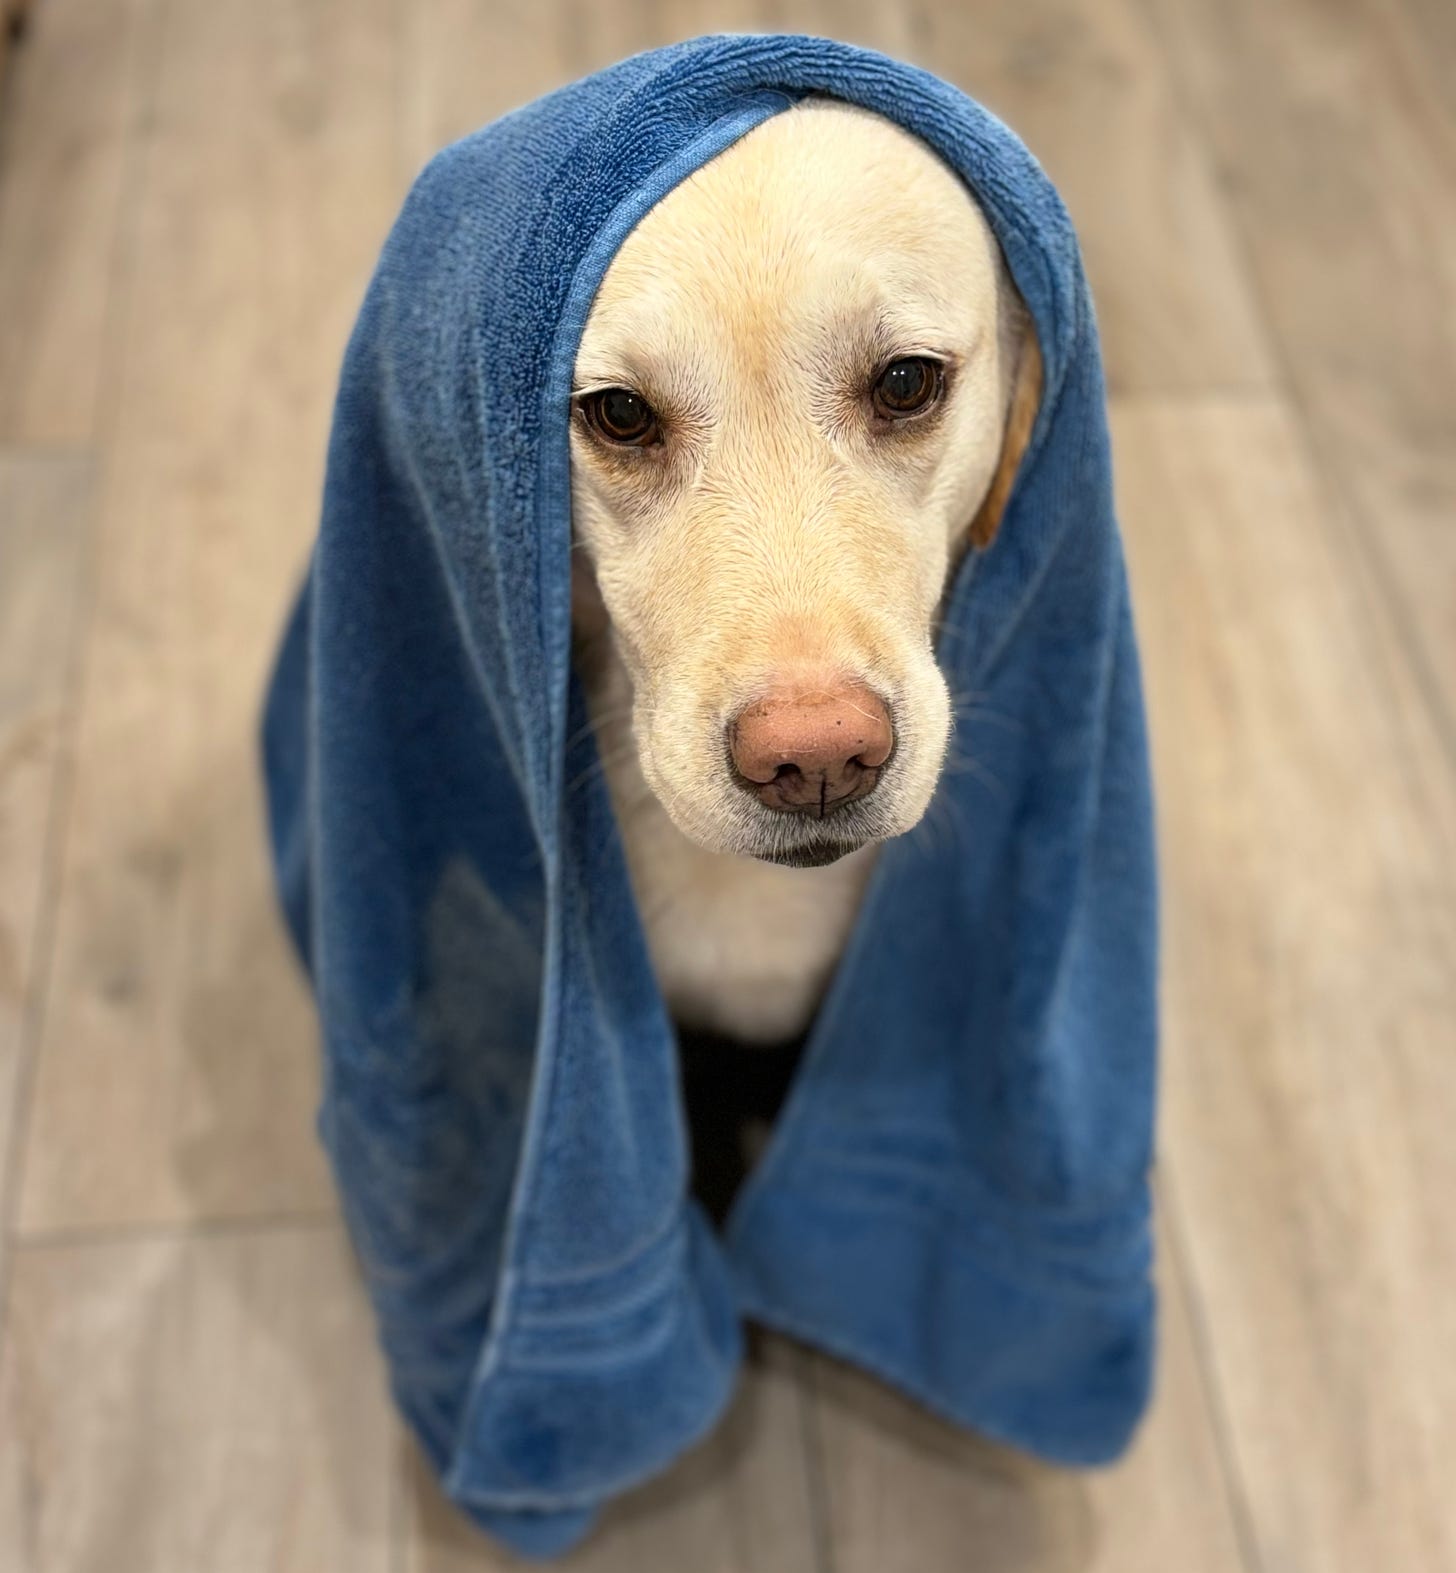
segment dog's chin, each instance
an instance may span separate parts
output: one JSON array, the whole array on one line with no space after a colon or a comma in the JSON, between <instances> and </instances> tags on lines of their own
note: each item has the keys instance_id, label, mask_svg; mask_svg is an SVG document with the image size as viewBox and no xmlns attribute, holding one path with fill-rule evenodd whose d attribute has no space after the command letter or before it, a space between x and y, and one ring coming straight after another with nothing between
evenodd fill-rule
<instances>
[{"instance_id":1,"label":"dog's chin","mask_svg":"<svg viewBox=\"0 0 1456 1573\"><path fill-rule=\"evenodd\" d=\"M801 869L820 868L834 863L869 844L865 841L817 844L789 850L768 850L746 854L757 860L782 867Z\"/></svg>"},{"instance_id":2,"label":"dog's chin","mask_svg":"<svg viewBox=\"0 0 1456 1573\"><path fill-rule=\"evenodd\" d=\"M707 807L693 813L693 799L686 792L663 796L653 793L677 829L690 841L706 852L796 869L809 869L828 866L874 842L885 840L897 833L895 826L884 823L881 815L851 810L835 816L826 822L756 810L745 813L741 804L731 804L737 811L717 814Z\"/></svg>"},{"instance_id":3,"label":"dog's chin","mask_svg":"<svg viewBox=\"0 0 1456 1573\"><path fill-rule=\"evenodd\" d=\"M740 820L733 835L718 848L737 856L783 868L808 870L829 866L869 846L893 838L901 829L891 817L858 804L825 820L763 812L750 816L747 823Z\"/></svg>"}]
</instances>

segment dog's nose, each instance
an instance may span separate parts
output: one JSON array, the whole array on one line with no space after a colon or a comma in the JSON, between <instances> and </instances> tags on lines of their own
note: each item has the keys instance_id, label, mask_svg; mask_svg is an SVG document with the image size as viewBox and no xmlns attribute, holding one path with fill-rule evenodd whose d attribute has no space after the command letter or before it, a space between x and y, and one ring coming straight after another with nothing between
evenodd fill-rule
<instances>
[{"instance_id":1,"label":"dog's nose","mask_svg":"<svg viewBox=\"0 0 1456 1573\"><path fill-rule=\"evenodd\" d=\"M824 816L872 791L895 743L890 714L883 700L862 684L845 684L827 688L778 692L744 709L728 727L729 750L741 785L774 810Z\"/></svg>"}]
</instances>

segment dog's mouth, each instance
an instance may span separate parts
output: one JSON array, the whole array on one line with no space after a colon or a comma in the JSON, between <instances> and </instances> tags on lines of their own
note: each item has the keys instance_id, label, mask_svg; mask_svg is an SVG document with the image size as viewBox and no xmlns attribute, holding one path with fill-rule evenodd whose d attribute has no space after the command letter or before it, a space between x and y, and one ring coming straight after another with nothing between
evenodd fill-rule
<instances>
[{"instance_id":1,"label":"dog's mouth","mask_svg":"<svg viewBox=\"0 0 1456 1573\"><path fill-rule=\"evenodd\" d=\"M847 843L826 843L785 851L774 851L756 854L759 860L783 867L802 869L823 867L833 863L865 846L868 842L851 842Z\"/></svg>"},{"instance_id":2,"label":"dog's mouth","mask_svg":"<svg viewBox=\"0 0 1456 1573\"><path fill-rule=\"evenodd\" d=\"M779 866L802 869L824 867L894 832L885 819L882 802L867 803L875 784L872 779L866 786L831 805L827 813L821 808L817 813L810 807L785 811L773 811L748 834L744 855Z\"/></svg>"},{"instance_id":3,"label":"dog's mouth","mask_svg":"<svg viewBox=\"0 0 1456 1573\"><path fill-rule=\"evenodd\" d=\"M871 797L846 804L827 819L804 815L765 813L740 841L735 850L742 855L781 867L807 869L827 866L874 843L892 838L901 828L880 802Z\"/></svg>"},{"instance_id":4,"label":"dog's mouth","mask_svg":"<svg viewBox=\"0 0 1456 1573\"><path fill-rule=\"evenodd\" d=\"M886 842L909 830L920 816L906 815L895 794L881 795L883 788L841 804L826 815L771 810L752 803L739 787L725 783L728 788L696 800L691 793L653 792L679 830L704 849L792 869L813 869L829 866L873 844Z\"/></svg>"}]
</instances>

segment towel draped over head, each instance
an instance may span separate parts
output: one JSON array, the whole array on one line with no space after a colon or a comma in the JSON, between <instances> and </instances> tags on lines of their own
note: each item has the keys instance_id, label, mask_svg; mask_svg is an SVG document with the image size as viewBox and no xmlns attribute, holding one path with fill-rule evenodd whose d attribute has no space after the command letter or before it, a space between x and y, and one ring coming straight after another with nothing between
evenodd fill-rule
<instances>
[{"instance_id":1,"label":"towel draped over head","mask_svg":"<svg viewBox=\"0 0 1456 1573\"><path fill-rule=\"evenodd\" d=\"M745 1316L857 1363L954 1421L1067 1464L1104 1462L1122 1450L1147 1400L1153 1336L1148 1189L1154 1084L1156 918L1150 794L1138 667L1112 493L1104 389L1093 313L1070 221L1041 168L1006 126L925 72L819 37L717 36L637 56L516 111L440 153L418 178L388 239L346 353L333 425L320 533L268 693L264 745L273 851L284 909L318 997L325 1070L320 1125L377 1317L395 1395L454 1502L518 1551L548 1556L582 1536L604 1500L661 1470L719 1417L736 1379ZM814 93L877 111L923 139L965 182L987 216L1034 322L1046 368L1042 407L997 541L959 566L937 654L965 714L927 823L885 847L769 1147L717 1233L691 1198L673 1029L657 989L570 653L568 391L592 294L626 233L676 184L759 123Z\"/></svg>"}]
</instances>

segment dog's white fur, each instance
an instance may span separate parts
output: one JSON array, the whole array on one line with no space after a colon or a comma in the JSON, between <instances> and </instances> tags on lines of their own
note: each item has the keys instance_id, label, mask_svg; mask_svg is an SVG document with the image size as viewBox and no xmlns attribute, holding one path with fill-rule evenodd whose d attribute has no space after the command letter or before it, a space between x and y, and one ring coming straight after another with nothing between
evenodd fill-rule
<instances>
[{"instance_id":1,"label":"dog's white fur","mask_svg":"<svg viewBox=\"0 0 1456 1573\"><path fill-rule=\"evenodd\" d=\"M576 361L572 439L576 651L658 980L676 1020L755 1041L791 1036L807 1025L850 930L878 841L911 829L924 814L943 764L952 706L933 654L934 622L950 571L969 535L984 542L994 530L1039 391L1039 358L995 240L963 183L917 139L880 117L830 100L810 100L765 122L678 187L646 215L611 263L589 316ZM893 712L897 748L874 793L829 820L774 814L734 781L723 738L741 708L788 681L801 685L862 683L886 698ZM946 393L920 420L878 419L868 393L886 362L918 354L946 363ZM613 446L583 416L583 401L608 386L638 391L662 417L662 440L645 449ZM790 869L760 859L850 845L860 847L827 867Z\"/></svg>"}]
</instances>

